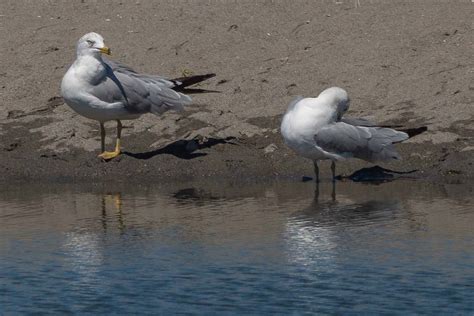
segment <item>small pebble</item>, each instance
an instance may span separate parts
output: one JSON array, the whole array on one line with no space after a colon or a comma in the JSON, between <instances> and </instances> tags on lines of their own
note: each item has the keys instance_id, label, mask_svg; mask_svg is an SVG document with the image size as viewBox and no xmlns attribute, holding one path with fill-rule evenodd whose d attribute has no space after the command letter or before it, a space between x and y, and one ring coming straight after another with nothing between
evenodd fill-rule
<instances>
[{"instance_id":1,"label":"small pebble","mask_svg":"<svg viewBox=\"0 0 474 316\"><path fill-rule=\"evenodd\" d=\"M264 151L266 154L274 152L278 147L274 144L273 143L264 148Z\"/></svg>"}]
</instances>

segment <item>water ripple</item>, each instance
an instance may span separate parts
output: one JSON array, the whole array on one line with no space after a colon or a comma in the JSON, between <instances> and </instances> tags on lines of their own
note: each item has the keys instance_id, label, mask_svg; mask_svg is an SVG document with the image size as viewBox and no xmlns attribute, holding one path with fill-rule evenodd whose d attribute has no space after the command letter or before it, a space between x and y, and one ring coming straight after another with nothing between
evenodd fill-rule
<instances>
[{"instance_id":1,"label":"water ripple","mask_svg":"<svg viewBox=\"0 0 474 316\"><path fill-rule=\"evenodd\" d=\"M336 194L332 193L330 185L322 186L317 193L310 183L282 183L248 186L227 186L220 184L150 188L116 188L48 187L42 188L8 187L0 197L0 314L49 313L119 314L174 313L205 314L406 314L473 314L474 255L471 250L474 246L472 196L451 196L445 192L459 192L452 188L428 187L423 183L409 182L369 186L338 183Z\"/></svg>"}]
</instances>

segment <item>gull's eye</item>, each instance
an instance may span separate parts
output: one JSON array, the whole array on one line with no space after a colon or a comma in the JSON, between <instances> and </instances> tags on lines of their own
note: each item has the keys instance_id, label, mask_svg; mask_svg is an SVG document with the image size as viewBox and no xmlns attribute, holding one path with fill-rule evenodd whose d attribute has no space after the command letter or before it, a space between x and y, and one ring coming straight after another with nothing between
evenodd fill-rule
<instances>
[{"instance_id":1,"label":"gull's eye","mask_svg":"<svg viewBox=\"0 0 474 316\"><path fill-rule=\"evenodd\" d=\"M94 41L90 40L86 40L86 41L89 45L89 47L91 47L96 43Z\"/></svg>"}]
</instances>

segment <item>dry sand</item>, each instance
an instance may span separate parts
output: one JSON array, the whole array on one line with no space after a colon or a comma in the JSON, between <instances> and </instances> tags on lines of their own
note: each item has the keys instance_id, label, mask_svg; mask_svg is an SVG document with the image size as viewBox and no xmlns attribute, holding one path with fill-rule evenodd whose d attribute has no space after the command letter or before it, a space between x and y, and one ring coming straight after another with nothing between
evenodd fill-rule
<instances>
[{"instance_id":1,"label":"dry sand","mask_svg":"<svg viewBox=\"0 0 474 316\"><path fill-rule=\"evenodd\" d=\"M474 111L474 21L474 4L470 1L371 1L367 0L353 1L130 1L2 0L0 4L1 65L0 70L0 170L3 180L126 181L160 181L206 177L263 178L312 176L312 163L294 155L282 142L279 131L281 117L289 102L297 95L314 96L329 86L341 86L349 92L352 102L348 115L369 117L379 122L403 125L409 127L428 125L428 131L398 146L405 160L383 166L399 170L420 169L416 176L443 181L465 182L474 179L473 115ZM217 76L199 87L221 92L196 95L185 113L167 113L160 117L146 115L135 121L126 121L123 142L125 154L107 164L96 158L100 148L98 123L79 116L63 103L59 93L60 80L75 57L75 43L79 37L91 30L102 34L116 59L142 72L180 78L185 70L197 74L216 72ZM371 164L359 161L338 163L338 173L348 173ZM113 146L114 123L108 123L108 146ZM329 164L323 164L323 177L329 175Z\"/></svg>"}]
</instances>

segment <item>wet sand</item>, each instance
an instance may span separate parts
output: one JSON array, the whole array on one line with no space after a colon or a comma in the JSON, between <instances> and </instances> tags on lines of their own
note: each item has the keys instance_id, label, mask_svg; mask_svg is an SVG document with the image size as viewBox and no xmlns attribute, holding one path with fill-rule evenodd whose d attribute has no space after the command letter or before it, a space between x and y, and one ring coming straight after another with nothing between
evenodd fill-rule
<instances>
[{"instance_id":1,"label":"wet sand","mask_svg":"<svg viewBox=\"0 0 474 316\"><path fill-rule=\"evenodd\" d=\"M381 165L387 168L406 171L417 169L411 176L445 182L471 182L474 178L473 156L474 68L472 63L474 6L469 0L446 3L438 1L360 1L361 7L354 1L293 1L164 1L156 4L149 1L84 1L77 3L62 1L23 1L0 2L1 65L0 70L0 169L3 181L21 180L158 182L218 177L251 179L312 176L312 163L294 155L283 143L279 131L281 117L290 101L297 95L314 96L329 86L340 86L348 91L352 101L348 116L367 117L384 124L398 124L407 127L428 126L428 131L398 146L404 161ZM107 163L97 158L100 145L98 123L79 116L63 103L59 93L60 80L75 57L75 43L79 37L91 30L102 34L116 59L142 72L158 74L172 78L188 73L198 74L214 72L218 75L198 87L220 92L195 95L193 104L183 113L167 113L159 117L146 115L137 120L124 122L123 156ZM369 164L360 160L338 163L337 174L348 174ZM108 123L108 146L113 147L114 123ZM322 174L326 179L330 175L329 163L323 163Z\"/></svg>"}]
</instances>

